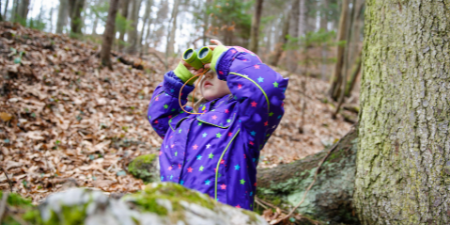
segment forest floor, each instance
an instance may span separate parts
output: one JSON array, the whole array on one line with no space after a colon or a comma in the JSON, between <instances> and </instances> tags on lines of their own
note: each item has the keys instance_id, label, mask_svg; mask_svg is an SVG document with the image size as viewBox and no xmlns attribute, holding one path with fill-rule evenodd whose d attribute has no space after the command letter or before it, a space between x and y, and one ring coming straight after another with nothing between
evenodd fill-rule
<instances>
[{"instance_id":1,"label":"forest floor","mask_svg":"<svg viewBox=\"0 0 450 225\"><path fill-rule=\"evenodd\" d=\"M141 189L144 183L127 173L127 164L137 156L157 152L162 141L152 129L146 118L147 107L154 89L162 79L166 69L157 57L150 55L141 60L137 57L122 55L126 60L134 62L133 66L127 65L114 58L113 71L99 67L99 45L93 45L71 39L64 35L52 34L29 29L7 23L0 23L0 72L1 76L0 97L0 160L2 169L7 172L0 175L0 190L9 190L11 184L13 191L32 199L35 204L52 192L60 191L69 186L80 186L97 188L107 192L133 192ZM271 167L284 163L288 163L319 151L330 145L350 130L352 123L347 121L340 114L336 119L332 119L333 106L325 100L328 83L314 78L309 78L279 70L282 75L291 78L286 94L285 108L286 112L278 128L262 151L260 167ZM302 100L306 101L303 132L298 132L302 121ZM354 96L348 101L354 105L358 105L358 93L354 90ZM301 89L301 81L307 78L306 91Z\"/></svg>"}]
</instances>

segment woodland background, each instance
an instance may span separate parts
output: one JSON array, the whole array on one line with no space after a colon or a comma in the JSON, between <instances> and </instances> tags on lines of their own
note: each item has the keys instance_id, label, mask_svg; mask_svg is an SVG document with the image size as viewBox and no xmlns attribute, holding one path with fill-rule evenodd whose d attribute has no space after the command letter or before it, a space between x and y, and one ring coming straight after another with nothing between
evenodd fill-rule
<instances>
[{"instance_id":1,"label":"woodland background","mask_svg":"<svg viewBox=\"0 0 450 225\"><path fill-rule=\"evenodd\" d=\"M257 53L264 61L290 80L285 103L286 112L278 128L262 151L259 167L266 168L289 163L328 148L347 133L358 120L359 104L359 84L364 6L364 0L121 0L1 0L0 19L4 21L0 27L1 72L0 103L0 125L1 163L0 188L21 194L37 203L51 193L60 191L69 186L87 186L113 193L125 193L140 190L144 183L130 175L127 166L137 156L158 152L162 140L154 133L145 117L149 100L154 89L162 79L165 72L175 67L184 49L208 45L210 39L219 39L225 44L243 46Z\"/></svg>"}]
</instances>

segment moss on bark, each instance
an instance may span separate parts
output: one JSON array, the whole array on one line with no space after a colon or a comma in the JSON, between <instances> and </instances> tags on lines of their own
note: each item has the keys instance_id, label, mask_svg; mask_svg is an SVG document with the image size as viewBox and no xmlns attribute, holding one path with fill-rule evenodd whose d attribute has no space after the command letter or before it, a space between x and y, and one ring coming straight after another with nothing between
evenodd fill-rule
<instances>
[{"instance_id":1,"label":"moss on bark","mask_svg":"<svg viewBox=\"0 0 450 225\"><path fill-rule=\"evenodd\" d=\"M450 159L450 138L448 130L450 118L450 105L448 99L450 62L450 4L449 0L437 1L411 0L368 0L365 15L365 41L363 49L363 75L361 83L361 106L357 163L357 174L355 184L355 203L362 224L450 224L450 201L448 188L450 184L450 180L444 169Z\"/></svg>"}]
</instances>

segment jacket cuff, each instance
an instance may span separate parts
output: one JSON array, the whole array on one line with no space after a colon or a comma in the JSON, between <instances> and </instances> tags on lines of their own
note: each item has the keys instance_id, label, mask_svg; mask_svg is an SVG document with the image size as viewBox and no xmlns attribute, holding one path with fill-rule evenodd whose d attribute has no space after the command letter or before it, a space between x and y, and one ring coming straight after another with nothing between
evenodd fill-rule
<instances>
[{"instance_id":1,"label":"jacket cuff","mask_svg":"<svg viewBox=\"0 0 450 225\"><path fill-rule=\"evenodd\" d=\"M178 98L179 96L179 92L182 87L185 83L178 77L177 77L173 71L170 71L165 74L163 86L165 90L165 92L173 97ZM181 99L186 99L190 92L192 92L194 88L192 85L187 84L183 87L182 92Z\"/></svg>"},{"instance_id":2,"label":"jacket cuff","mask_svg":"<svg viewBox=\"0 0 450 225\"><path fill-rule=\"evenodd\" d=\"M234 48L229 48L229 49L221 54L216 61L217 63L215 66L215 70L220 80L226 80L226 78L228 74L230 71L230 67L236 54L238 54L238 51Z\"/></svg>"}]
</instances>

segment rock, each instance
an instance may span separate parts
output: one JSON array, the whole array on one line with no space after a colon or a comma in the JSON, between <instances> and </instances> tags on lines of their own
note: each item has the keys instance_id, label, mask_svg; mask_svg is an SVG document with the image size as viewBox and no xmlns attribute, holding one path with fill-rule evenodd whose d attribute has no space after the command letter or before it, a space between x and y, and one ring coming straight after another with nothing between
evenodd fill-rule
<instances>
[{"instance_id":1,"label":"rock","mask_svg":"<svg viewBox=\"0 0 450 225\"><path fill-rule=\"evenodd\" d=\"M141 179L145 182L148 183L154 182L158 182L160 181L159 174L159 169L158 158L156 154L146 154L148 155L143 155L136 157L133 161L129 163L128 168L128 172L132 174L135 177Z\"/></svg>"},{"instance_id":2,"label":"rock","mask_svg":"<svg viewBox=\"0 0 450 225\"><path fill-rule=\"evenodd\" d=\"M10 222L20 220L34 224L65 224L70 225L74 224L99 225L105 224L110 225L151 225L155 224L162 225L240 225L244 224L255 225L266 225L267 223L262 217L253 212L237 208L217 202L208 196L193 190L188 189L178 184L172 183L151 183L143 191L132 194L128 194L119 199L110 197L101 191L81 188L70 189L64 192L55 193L47 197L37 208L29 209L21 215L16 215L7 219L17 219L8 221Z\"/></svg>"}]
</instances>

